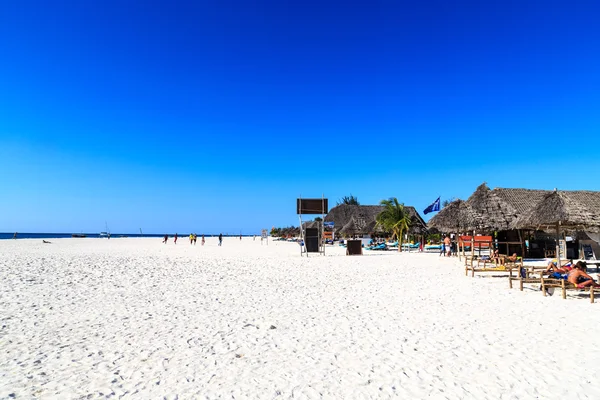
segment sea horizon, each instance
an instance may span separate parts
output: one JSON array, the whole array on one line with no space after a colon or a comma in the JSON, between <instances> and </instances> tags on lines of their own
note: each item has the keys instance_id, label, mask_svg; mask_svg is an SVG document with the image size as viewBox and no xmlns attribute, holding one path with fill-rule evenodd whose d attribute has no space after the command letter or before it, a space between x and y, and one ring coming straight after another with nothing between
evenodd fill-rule
<instances>
[{"instance_id":1,"label":"sea horizon","mask_svg":"<svg viewBox=\"0 0 600 400\"><path fill-rule=\"evenodd\" d=\"M74 232L70 233L59 233L37 232L17 232L17 236L16 239L49 239L72 238L82 238L81 235L86 236L83 238L98 238L107 239L106 235L98 233L88 233L82 232L78 233ZM160 238L164 237L165 233L160 234L152 233L114 233L110 232L110 238ZM0 240L10 239L14 239L15 232L0 232ZM182 233L177 232L178 237L185 237L193 233L201 237L202 233L192 232ZM223 237L239 237L240 234L223 233ZM219 236L219 233L212 233L208 234L204 233L204 237L215 237ZM248 237L259 236L260 232L255 234L241 234L242 237ZM175 233L166 233L170 237L175 236ZM80 235L80 237L73 237L73 235Z\"/></svg>"}]
</instances>

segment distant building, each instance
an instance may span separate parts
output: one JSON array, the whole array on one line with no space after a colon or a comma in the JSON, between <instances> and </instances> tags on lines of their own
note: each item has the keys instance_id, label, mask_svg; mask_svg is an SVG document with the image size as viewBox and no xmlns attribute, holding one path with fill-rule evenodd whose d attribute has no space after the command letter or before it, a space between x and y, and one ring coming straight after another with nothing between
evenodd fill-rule
<instances>
[{"instance_id":1,"label":"distant building","mask_svg":"<svg viewBox=\"0 0 600 400\"><path fill-rule=\"evenodd\" d=\"M383 233L382 227L377 226L376 219L377 215L383 211L385 207L381 205L355 205L341 204L331 209L324 219L325 222L334 222L334 230L337 235L361 235L379 234ZM411 234L423 234L427 232L427 225L414 207L410 206L404 206L404 208L409 215L411 220L408 233Z\"/></svg>"}]
</instances>

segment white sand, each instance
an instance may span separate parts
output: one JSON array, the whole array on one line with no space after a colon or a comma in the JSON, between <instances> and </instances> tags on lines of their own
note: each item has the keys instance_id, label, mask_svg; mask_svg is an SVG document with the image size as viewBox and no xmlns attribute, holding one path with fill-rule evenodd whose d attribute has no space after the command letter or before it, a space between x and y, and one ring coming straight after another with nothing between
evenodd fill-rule
<instances>
[{"instance_id":1,"label":"white sand","mask_svg":"<svg viewBox=\"0 0 600 400\"><path fill-rule=\"evenodd\" d=\"M600 304L590 304L588 298L543 297L538 290L509 290L506 278L469 278L456 260L440 258L435 254L372 253L362 257L345 257L341 248L330 249L327 257L300 258L297 243L271 243L261 246L260 240L226 238L220 249L213 238L192 248L186 238L163 246L160 239L60 239L44 245L41 240L0 240L0 398L137 398L141 399L236 398L314 398L553 399L600 398L600 336Z\"/></svg>"}]
</instances>

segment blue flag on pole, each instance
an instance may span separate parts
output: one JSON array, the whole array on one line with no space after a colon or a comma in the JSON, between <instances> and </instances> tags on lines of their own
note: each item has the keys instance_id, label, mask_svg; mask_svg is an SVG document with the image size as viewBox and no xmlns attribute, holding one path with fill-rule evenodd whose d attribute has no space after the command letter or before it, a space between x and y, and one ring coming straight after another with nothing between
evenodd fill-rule
<instances>
[{"instance_id":1,"label":"blue flag on pole","mask_svg":"<svg viewBox=\"0 0 600 400\"><path fill-rule=\"evenodd\" d=\"M432 212L439 211L440 209L440 197L438 197L435 201L424 210L424 214L426 214Z\"/></svg>"}]
</instances>

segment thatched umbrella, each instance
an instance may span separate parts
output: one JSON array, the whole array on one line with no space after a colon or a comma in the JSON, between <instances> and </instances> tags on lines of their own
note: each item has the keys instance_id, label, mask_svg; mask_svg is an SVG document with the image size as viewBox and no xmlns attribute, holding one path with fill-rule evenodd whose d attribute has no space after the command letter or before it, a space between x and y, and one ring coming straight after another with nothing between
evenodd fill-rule
<instances>
[{"instance_id":1,"label":"thatched umbrella","mask_svg":"<svg viewBox=\"0 0 600 400\"><path fill-rule=\"evenodd\" d=\"M564 229L577 229L586 230L592 232L600 232L600 209L593 209L588 205L576 198L581 196L576 192L554 191L546 194L540 202L527 213L516 219L512 226L517 229L522 228L530 228L538 230L547 230L551 227L556 229L557 239L556 256L558 260L560 256L559 244L561 227Z\"/></svg>"},{"instance_id":2,"label":"thatched umbrella","mask_svg":"<svg viewBox=\"0 0 600 400\"><path fill-rule=\"evenodd\" d=\"M418 235L422 235L427 233L428 229L427 225L421 216L415 208L411 206L404 206L405 211L408 213L410 219L410 223L408 231L409 234Z\"/></svg>"},{"instance_id":3,"label":"thatched umbrella","mask_svg":"<svg viewBox=\"0 0 600 400\"><path fill-rule=\"evenodd\" d=\"M354 221L352 219L346 223L339 231L340 234L347 235L352 235L358 232L358 230Z\"/></svg>"}]
</instances>

